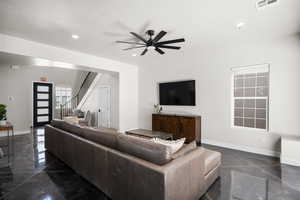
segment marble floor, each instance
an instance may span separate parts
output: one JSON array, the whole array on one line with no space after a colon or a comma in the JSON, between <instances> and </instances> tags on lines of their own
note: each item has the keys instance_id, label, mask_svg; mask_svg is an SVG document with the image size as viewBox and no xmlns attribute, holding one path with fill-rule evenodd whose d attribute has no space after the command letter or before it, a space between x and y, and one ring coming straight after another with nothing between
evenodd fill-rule
<instances>
[{"instance_id":1,"label":"marble floor","mask_svg":"<svg viewBox=\"0 0 300 200\"><path fill-rule=\"evenodd\" d=\"M14 140L14 154L8 167L6 160L0 160L0 199L11 200L108 200L109 198L95 187L76 174L75 172L53 156L45 151L44 146L44 128L33 130L31 134L16 136ZM279 159L212 146L205 145L205 147L216 150L222 153L222 158L221 177L215 182L204 196L199 200L286 200L300 200L300 168L283 165L279 164Z\"/></svg>"}]
</instances>

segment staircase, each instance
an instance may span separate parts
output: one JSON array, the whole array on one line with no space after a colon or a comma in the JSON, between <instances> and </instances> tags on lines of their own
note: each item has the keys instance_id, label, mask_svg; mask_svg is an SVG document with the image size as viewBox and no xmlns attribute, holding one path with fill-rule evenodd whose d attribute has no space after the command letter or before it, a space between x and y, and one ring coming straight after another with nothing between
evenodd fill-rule
<instances>
[{"instance_id":1,"label":"staircase","mask_svg":"<svg viewBox=\"0 0 300 200\"><path fill-rule=\"evenodd\" d=\"M72 97L71 100L65 103L60 105L60 113L61 119L64 119L64 117L73 116L74 116L74 110L78 108L78 106L86 94L92 84L96 78L98 74L99 73L92 72L88 72L78 91L75 96Z\"/></svg>"}]
</instances>

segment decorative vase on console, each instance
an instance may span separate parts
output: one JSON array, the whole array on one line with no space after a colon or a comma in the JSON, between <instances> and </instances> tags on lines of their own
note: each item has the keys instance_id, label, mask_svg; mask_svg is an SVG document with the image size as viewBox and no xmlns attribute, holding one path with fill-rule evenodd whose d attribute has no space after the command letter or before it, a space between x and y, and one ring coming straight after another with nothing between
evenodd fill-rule
<instances>
[{"instance_id":1,"label":"decorative vase on console","mask_svg":"<svg viewBox=\"0 0 300 200\"><path fill-rule=\"evenodd\" d=\"M2 104L0 104L0 124L1 126L5 126L6 124L6 114L7 110L6 109L6 105Z\"/></svg>"},{"instance_id":2,"label":"decorative vase on console","mask_svg":"<svg viewBox=\"0 0 300 200\"><path fill-rule=\"evenodd\" d=\"M156 113L161 113L162 109L162 108L163 107L158 104L154 104L154 108Z\"/></svg>"}]
</instances>

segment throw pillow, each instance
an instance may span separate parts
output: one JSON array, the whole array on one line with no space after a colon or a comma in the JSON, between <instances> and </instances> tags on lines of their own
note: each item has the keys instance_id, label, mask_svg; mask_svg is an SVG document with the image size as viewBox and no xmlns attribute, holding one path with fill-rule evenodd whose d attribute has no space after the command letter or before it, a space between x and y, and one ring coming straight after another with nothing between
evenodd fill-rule
<instances>
[{"instance_id":1,"label":"throw pillow","mask_svg":"<svg viewBox=\"0 0 300 200\"><path fill-rule=\"evenodd\" d=\"M185 138L183 138L176 140L165 140L158 138L152 138L154 139L150 139L155 143L161 144L165 146L166 146L171 149L170 150L172 154L178 151L183 145L185 141Z\"/></svg>"},{"instance_id":2,"label":"throw pillow","mask_svg":"<svg viewBox=\"0 0 300 200\"><path fill-rule=\"evenodd\" d=\"M172 159L175 159L184 155L185 155L190 152L196 149L197 148L196 141L194 141L190 142L191 143L185 145L175 153L173 154L172 155Z\"/></svg>"}]
</instances>

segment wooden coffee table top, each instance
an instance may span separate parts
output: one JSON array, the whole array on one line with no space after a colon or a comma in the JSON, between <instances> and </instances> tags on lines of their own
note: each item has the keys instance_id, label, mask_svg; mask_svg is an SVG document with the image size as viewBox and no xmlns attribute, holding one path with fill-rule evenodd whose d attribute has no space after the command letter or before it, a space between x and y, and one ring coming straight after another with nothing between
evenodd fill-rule
<instances>
[{"instance_id":1,"label":"wooden coffee table top","mask_svg":"<svg viewBox=\"0 0 300 200\"><path fill-rule=\"evenodd\" d=\"M136 129L127 131L126 130L126 134L149 138L158 138L167 140L168 139L173 139L173 135L169 133L159 132L161 131L155 131L144 129Z\"/></svg>"}]
</instances>

